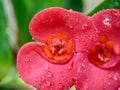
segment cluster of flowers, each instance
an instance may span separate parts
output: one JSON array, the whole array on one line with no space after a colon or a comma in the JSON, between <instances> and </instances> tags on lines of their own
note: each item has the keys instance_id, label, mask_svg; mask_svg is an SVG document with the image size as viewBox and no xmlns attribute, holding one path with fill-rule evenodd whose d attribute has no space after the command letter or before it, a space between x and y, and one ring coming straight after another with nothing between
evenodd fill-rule
<instances>
[{"instance_id":1,"label":"cluster of flowers","mask_svg":"<svg viewBox=\"0 0 120 90\"><path fill-rule=\"evenodd\" d=\"M24 45L19 51L17 57L17 68L21 78L27 83L35 87L39 90L68 90L74 84L77 90L117 90L120 86L120 9L110 9L101 11L97 13L91 17L89 17L79 12L72 11L57 7L53 8L48 8L39 12L39 13L34 16L30 23L29 27L30 33L37 42L30 42Z\"/></svg>"}]
</instances>

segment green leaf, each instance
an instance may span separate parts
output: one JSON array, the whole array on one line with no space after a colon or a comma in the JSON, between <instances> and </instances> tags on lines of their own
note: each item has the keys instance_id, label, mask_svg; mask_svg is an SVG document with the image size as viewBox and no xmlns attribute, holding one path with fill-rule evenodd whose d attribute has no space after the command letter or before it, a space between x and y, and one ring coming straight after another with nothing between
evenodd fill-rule
<instances>
[{"instance_id":1,"label":"green leaf","mask_svg":"<svg viewBox=\"0 0 120 90\"><path fill-rule=\"evenodd\" d=\"M0 90L37 90L32 87L28 85L24 82L22 81L20 77L19 78L16 68L17 67L13 67L13 69L12 67L6 76L0 83Z\"/></svg>"},{"instance_id":2,"label":"green leaf","mask_svg":"<svg viewBox=\"0 0 120 90\"><path fill-rule=\"evenodd\" d=\"M71 9L75 11L79 11L82 12L83 10L83 1L81 0L66 0L65 3L64 8L69 9Z\"/></svg>"},{"instance_id":3,"label":"green leaf","mask_svg":"<svg viewBox=\"0 0 120 90\"><path fill-rule=\"evenodd\" d=\"M13 59L11 50L10 46L9 39L7 32L8 25L6 17L4 10L3 3L2 5L2 0L0 0L0 82L2 78L6 75L10 68L11 66L12 68L12 59Z\"/></svg>"},{"instance_id":4,"label":"green leaf","mask_svg":"<svg viewBox=\"0 0 120 90\"><path fill-rule=\"evenodd\" d=\"M19 31L19 42L18 42L20 46L26 42L30 41L31 40L31 36L29 34L28 28L28 24L27 20L29 16L27 16L28 12L28 5L26 5L25 1L27 0L12 0L15 12L17 20Z\"/></svg>"},{"instance_id":5,"label":"green leaf","mask_svg":"<svg viewBox=\"0 0 120 90\"><path fill-rule=\"evenodd\" d=\"M88 16L92 16L92 15L101 10L108 9L114 9L112 8L116 9L120 9L120 0L105 0L102 2L90 12L89 11Z\"/></svg>"}]
</instances>

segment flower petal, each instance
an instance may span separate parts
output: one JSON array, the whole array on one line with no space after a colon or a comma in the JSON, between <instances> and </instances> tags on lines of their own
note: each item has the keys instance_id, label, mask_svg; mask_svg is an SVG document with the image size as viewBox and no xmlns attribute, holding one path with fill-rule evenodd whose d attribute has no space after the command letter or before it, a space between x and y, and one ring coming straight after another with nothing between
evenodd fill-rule
<instances>
[{"instance_id":1,"label":"flower petal","mask_svg":"<svg viewBox=\"0 0 120 90\"><path fill-rule=\"evenodd\" d=\"M102 34L105 35L114 42L116 49L115 47L117 54L118 52L120 56L120 10L118 9L109 9L107 10L106 10L99 12L91 17L93 18L92 19L94 24L96 28L96 31L100 33L98 34Z\"/></svg>"},{"instance_id":2,"label":"flower petal","mask_svg":"<svg viewBox=\"0 0 120 90\"><path fill-rule=\"evenodd\" d=\"M83 46L85 45L82 45L87 43L87 46L89 42L91 42L95 35L95 31L93 27L93 25L90 19L90 18L83 14L79 12L71 11L73 10L68 10L61 8L53 7L55 8L50 8L43 10L34 16L30 23L29 27L31 35L32 35L34 39L40 41L40 42L44 42L46 36L47 37L49 34L60 33L67 35L75 41L75 51L81 51L81 48L85 48Z\"/></svg>"},{"instance_id":3,"label":"flower petal","mask_svg":"<svg viewBox=\"0 0 120 90\"><path fill-rule=\"evenodd\" d=\"M77 59L76 60L75 65L74 63L75 69L75 78L76 82L75 82L77 90L111 90L118 90L118 87L120 87L120 53L120 19L120 10L114 9L109 9L111 10L106 10L99 12L93 16L92 17L93 23L95 27L96 31L97 34L100 35L106 36L110 41L106 43L106 46L111 49L112 46L110 45L113 45L115 52L111 57L110 62L107 63L103 66L97 66L91 63L88 57L88 53L80 53L80 57ZM92 45L96 42L94 42L90 44Z\"/></svg>"},{"instance_id":4,"label":"flower petal","mask_svg":"<svg viewBox=\"0 0 120 90\"><path fill-rule=\"evenodd\" d=\"M49 61L45 60L46 59L42 57L42 52L43 52L41 48L41 45L37 44L38 43L30 42L32 43L28 43L23 46L18 53L17 60L17 68L21 78L26 82L31 85L32 85L37 88L41 90L63 90L68 88L72 86L73 84L73 68L72 70L73 66L73 59L69 62L65 64L58 64L50 63Z\"/></svg>"},{"instance_id":5,"label":"flower petal","mask_svg":"<svg viewBox=\"0 0 120 90\"><path fill-rule=\"evenodd\" d=\"M120 87L120 70L119 72L120 66L118 66L113 69L103 69L96 66L90 63L88 59L85 54L81 54L80 57L81 57L81 61L79 57L78 60L76 57L76 61L74 65L75 67L75 83L77 90L118 90L118 87Z\"/></svg>"},{"instance_id":6,"label":"flower petal","mask_svg":"<svg viewBox=\"0 0 120 90\"><path fill-rule=\"evenodd\" d=\"M96 31L97 31L99 35L103 35L108 37L111 41L113 43L114 53L111 60L114 65L116 65L119 61L120 63L120 9L109 9L107 10L106 10L99 12L96 14L92 16L93 24L95 25Z\"/></svg>"},{"instance_id":7,"label":"flower petal","mask_svg":"<svg viewBox=\"0 0 120 90\"><path fill-rule=\"evenodd\" d=\"M68 15L68 11L64 9L60 8L48 8L46 9L41 11L37 14L35 15L31 21L29 26L30 32L34 39L39 41L44 42L45 38L46 39L45 37L49 36L49 34L60 33L66 34L68 32L69 34L69 28L65 26L65 20L68 16L66 15Z\"/></svg>"},{"instance_id":8,"label":"flower petal","mask_svg":"<svg viewBox=\"0 0 120 90\"><path fill-rule=\"evenodd\" d=\"M77 12L71 11L69 16L66 21L66 25L71 28L70 32L71 32L74 37L73 36L75 43L75 48L76 52L86 51L87 47L91 46L90 42L91 43L94 42L96 37L96 33L94 27L92 23L91 18L90 18L87 16L79 12Z\"/></svg>"}]
</instances>

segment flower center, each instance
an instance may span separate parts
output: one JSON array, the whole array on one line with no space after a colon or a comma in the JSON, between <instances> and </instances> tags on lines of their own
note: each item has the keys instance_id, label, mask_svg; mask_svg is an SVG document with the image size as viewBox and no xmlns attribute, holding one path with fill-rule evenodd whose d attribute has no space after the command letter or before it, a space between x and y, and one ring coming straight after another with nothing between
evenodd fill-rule
<instances>
[{"instance_id":1,"label":"flower center","mask_svg":"<svg viewBox=\"0 0 120 90\"><path fill-rule=\"evenodd\" d=\"M105 36L99 36L98 40L93 47L89 50L88 55L88 57L91 63L93 63L93 64L98 66L103 65L109 62L114 52L113 43L110 39L109 41L109 38Z\"/></svg>"},{"instance_id":2,"label":"flower center","mask_svg":"<svg viewBox=\"0 0 120 90\"><path fill-rule=\"evenodd\" d=\"M51 61L56 63L65 61L69 59L72 53L73 49L73 42L72 41L67 35L59 33L54 33L56 34L50 34L46 39L43 46L43 50L45 54L50 60Z\"/></svg>"}]
</instances>

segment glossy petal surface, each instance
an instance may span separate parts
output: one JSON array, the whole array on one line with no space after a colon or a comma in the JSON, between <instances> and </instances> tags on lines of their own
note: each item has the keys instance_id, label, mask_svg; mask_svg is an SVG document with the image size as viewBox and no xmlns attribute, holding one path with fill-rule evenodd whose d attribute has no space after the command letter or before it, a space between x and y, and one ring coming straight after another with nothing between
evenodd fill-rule
<instances>
[{"instance_id":1,"label":"glossy petal surface","mask_svg":"<svg viewBox=\"0 0 120 90\"><path fill-rule=\"evenodd\" d=\"M70 10L66 10L62 8L49 8L44 10L43 10L34 16L29 25L30 32L33 37L37 42L32 42L25 45L19 50L17 58L17 65L18 71L22 79L29 84L41 90L64 90L69 88L73 85L74 81L74 77L73 64L76 59L77 58L81 59L81 52L86 52L87 49L88 51L88 47L92 46L92 42L96 41L95 40L96 34L94 27L90 18L81 13ZM69 51L70 48L70 54L72 53L73 54L71 58L68 59L71 59L66 61L68 62L62 63L54 63L47 59L51 59L51 52L48 51L50 50L48 47L44 49L43 50L43 46L47 43L45 43L46 41L46 37L53 35L56 35L58 32L60 35L64 34L64 35L69 37L71 43L72 41L72 46L70 42L68 44L70 47L66 47L67 50ZM62 59L54 59L57 60L64 60ZM47 39L48 40L53 40L51 39ZM47 55L48 56L50 57L47 58ZM72 48L74 49L71 49L71 46Z\"/></svg>"},{"instance_id":2,"label":"glossy petal surface","mask_svg":"<svg viewBox=\"0 0 120 90\"><path fill-rule=\"evenodd\" d=\"M119 72L120 66L118 65L115 67L111 69L103 69L96 66L90 63L88 59L85 54L82 54L81 57L82 60L81 61L78 57L78 61L76 58L75 67L75 78L76 82L75 82L77 90L95 90L93 89L98 90L118 90L118 87L120 87L120 70ZM119 62L118 64L120 64Z\"/></svg>"},{"instance_id":3,"label":"glossy petal surface","mask_svg":"<svg viewBox=\"0 0 120 90\"><path fill-rule=\"evenodd\" d=\"M76 61L74 65L75 66L75 70L76 74L75 73L76 86L77 90L111 90L118 90L118 89L120 86L120 52L120 10L114 9L108 9L110 10L106 10L99 12L96 14L92 16L93 23L95 27L96 31L96 33L99 35L96 37L100 37L102 35L108 38L112 44L110 44L105 47L110 47L109 45L113 45L114 46L112 46L114 50L112 56L110 57L110 61L108 62L104 65L98 66L93 63L91 63L88 57L88 53L80 53L81 59L80 58L76 59ZM93 45L97 42L93 42L92 45L95 46Z\"/></svg>"},{"instance_id":4,"label":"glossy petal surface","mask_svg":"<svg viewBox=\"0 0 120 90\"><path fill-rule=\"evenodd\" d=\"M18 71L22 79L29 84L42 90L62 90L67 88L73 85L73 80L72 82L73 74L73 63L74 57L69 63L65 64L54 64L47 61L43 58L41 54L42 52L41 46L39 44L32 42L30 43L29 43L23 46L20 50L17 57L18 58L17 61L17 65Z\"/></svg>"},{"instance_id":5,"label":"glossy petal surface","mask_svg":"<svg viewBox=\"0 0 120 90\"><path fill-rule=\"evenodd\" d=\"M92 22L91 22L90 18L89 18L83 14L81 13L70 10L66 10L62 8L48 8L50 9L46 9L42 11L35 15L31 21L29 26L30 32L34 39L40 41L40 42L44 42L46 36L47 37L50 33L52 34L56 33L60 33L65 34L72 38L75 42L74 41L75 45L75 51L81 51L81 48L85 48L83 47L84 45L82 44L85 44L89 42L91 42L92 38L94 38L95 34L95 33Z\"/></svg>"}]
</instances>

